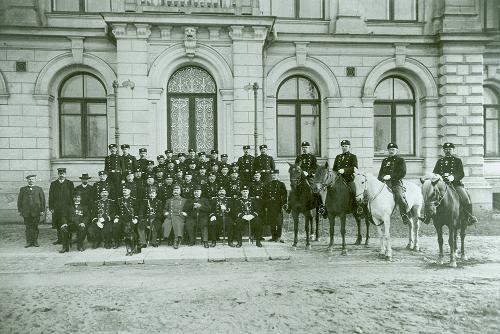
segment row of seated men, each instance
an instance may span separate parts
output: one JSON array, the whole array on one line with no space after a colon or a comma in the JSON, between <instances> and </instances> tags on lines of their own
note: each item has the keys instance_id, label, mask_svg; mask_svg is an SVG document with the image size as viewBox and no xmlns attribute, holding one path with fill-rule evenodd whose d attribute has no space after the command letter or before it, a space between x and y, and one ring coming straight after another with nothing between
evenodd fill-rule
<instances>
[{"instance_id":1,"label":"row of seated men","mask_svg":"<svg viewBox=\"0 0 500 334\"><path fill-rule=\"evenodd\" d=\"M182 185L176 184L171 185L171 193L161 197L157 186L153 182L146 188L146 196L142 198L132 196L132 190L125 182L121 189L123 195L115 200L109 197L109 187L99 187L99 197L90 205L83 203L81 192L75 191L73 203L60 229L62 246L61 253L69 251L72 233L76 233L77 247L79 251L84 251L84 241L86 237L93 247L118 248L123 240L137 244L141 249L149 244L156 248L162 240L172 239L173 248L177 249L184 237L187 244L195 245L197 231L201 232L202 241L205 248L210 246L215 247L220 236L227 238L230 247L242 247L242 231L246 228L254 238L256 246L261 247L262 226L265 222L270 225L272 237L270 241L281 241L281 232L283 219L282 210L287 205L287 192L284 184L277 179L278 171L272 171L272 180L266 185L264 195L251 197L249 186L242 185L238 195L228 196L225 187L219 186L215 196L210 196L199 183L193 186L192 192L187 193Z\"/></svg>"}]
</instances>

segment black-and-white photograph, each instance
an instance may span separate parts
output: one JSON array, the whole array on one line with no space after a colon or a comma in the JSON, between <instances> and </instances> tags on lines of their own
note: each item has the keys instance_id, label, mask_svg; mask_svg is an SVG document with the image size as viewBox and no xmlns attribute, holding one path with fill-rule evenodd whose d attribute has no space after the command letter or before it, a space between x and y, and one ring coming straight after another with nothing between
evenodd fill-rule
<instances>
[{"instance_id":1,"label":"black-and-white photograph","mask_svg":"<svg viewBox=\"0 0 500 334\"><path fill-rule=\"evenodd\" d=\"M0 0L0 333L458 333L500 333L500 0Z\"/></svg>"}]
</instances>

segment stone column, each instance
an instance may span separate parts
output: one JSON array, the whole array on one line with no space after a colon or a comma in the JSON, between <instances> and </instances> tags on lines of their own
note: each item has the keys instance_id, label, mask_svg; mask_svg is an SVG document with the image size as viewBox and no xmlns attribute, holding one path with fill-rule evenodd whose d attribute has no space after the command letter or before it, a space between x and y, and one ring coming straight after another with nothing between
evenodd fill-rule
<instances>
[{"instance_id":1,"label":"stone column","mask_svg":"<svg viewBox=\"0 0 500 334\"><path fill-rule=\"evenodd\" d=\"M152 157L163 153L166 147L167 139L167 132L163 131L166 127L166 114L163 112L158 110L158 104L163 95L163 88L148 88L148 97L150 104L150 109L149 113L151 122L151 137L154 138L154 141L150 142L156 145L150 149L155 149L155 152L148 152ZM156 153L152 156L151 153Z\"/></svg>"},{"instance_id":2,"label":"stone column","mask_svg":"<svg viewBox=\"0 0 500 334\"><path fill-rule=\"evenodd\" d=\"M154 117L149 113L147 68L148 64L148 38L150 35L150 25L137 23L135 24L113 24L112 30L117 42L117 78L119 84L118 93L118 112L120 131L121 134L120 143L127 143L136 148L131 150L133 155L139 148L155 142L154 132L150 131L152 127ZM132 81L135 87L123 87L123 82L128 80Z\"/></svg>"}]
</instances>

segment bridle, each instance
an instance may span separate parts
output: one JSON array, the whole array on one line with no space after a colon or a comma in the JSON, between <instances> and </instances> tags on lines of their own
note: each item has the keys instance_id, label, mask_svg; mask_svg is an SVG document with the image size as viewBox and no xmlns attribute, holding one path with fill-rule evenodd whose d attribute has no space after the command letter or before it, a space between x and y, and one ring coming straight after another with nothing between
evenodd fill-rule
<instances>
[{"instance_id":1,"label":"bridle","mask_svg":"<svg viewBox=\"0 0 500 334\"><path fill-rule=\"evenodd\" d=\"M334 179L333 175L333 170L329 169L327 169L326 177L324 180L324 182L321 182L321 186L318 190L318 192L321 192L333 186L336 182L339 176L338 174Z\"/></svg>"},{"instance_id":2,"label":"bridle","mask_svg":"<svg viewBox=\"0 0 500 334\"><path fill-rule=\"evenodd\" d=\"M387 185L384 183L383 182L382 186L375 196L374 196L371 198L370 199L367 193L367 178L365 175L361 174L356 174L361 176L364 178L364 182L361 183L365 186L363 186L363 191L360 193L356 193L356 199L359 199L357 200L362 201L365 197L368 199L368 203L373 202L382 192Z\"/></svg>"},{"instance_id":3,"label":"bridle","mask_svg":"<svg viewBox=\"0 0 500 334\"><path fill-rule=\"evenodd\" d=\"M436 185L432 185L432 181L431 184L433 188L433 195L435 195L436 199L432 201L429 201L429 204L434 205L436 209L441 205L450 187L445 183L444 183L446 187L443 193L440 192L439 188L436 182Z\"/></svg>"}]
</instances>

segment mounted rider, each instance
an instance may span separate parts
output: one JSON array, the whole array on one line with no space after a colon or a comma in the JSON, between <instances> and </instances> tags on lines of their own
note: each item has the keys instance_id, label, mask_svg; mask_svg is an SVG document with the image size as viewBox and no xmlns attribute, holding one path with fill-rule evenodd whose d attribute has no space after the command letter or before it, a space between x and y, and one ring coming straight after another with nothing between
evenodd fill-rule
<instances>
[{"instance_id":1,"label":"mounted rider","mask_svg":"<svg viewBox=\"0 0 500 334\"><path fill-rule=\"evenodd\" d=\"M398 149L398 145L395 143L389 143L387 147L388 153L389 156L383 159L378 175L379 180L386 183L388 187L392 190L396 204L397 204L404 224L410 223L409 217L407 215L408 209L408 205L404 194L405 190L402 181L406 174L406 165L405 160L401 156L397 155Z\"/></svg>"},{"instance_id":2,"label":"mounted rider","mask_svg":"<svg viewBox=\"0 0 500 334\"><path fill-rule=\"evenodd\" d=\"M351 144L349 140L342 140L340 144L341 145L342 153L337 155L335 158L334 164L332 169L336 172L341 175L344 181L349 187L351 192L352 198L351 200L353 212L357 212L359 214L363 213L362 207L357 205L356 197L356 193L355 186L353 181L355 168L358 168L357 156L350 152L350 146Z\"/></svg>"},{"instance_id":3,"label":"mounted rider","mask_svg":"<svg viewBox=\"0 0 500 334\"><path fill-rule=\"evenodd\" d=\"M462 180L465 174L461 159L454 155L455 144L448 142L443 145L443 149L445 156L438 159L433 170L433 174L439 174L447 184L452 186L458 194L460 199L460 204L463 206L467 216L467 224L470 225L477 223L477 218L472 213L472 207L470 195L466 190L461 180ZM426 219L425 222L427 223L430 221Z\"/></svg>"},{"instance_id":4,"label":"mounted rider","mask_svg":"<svg viewBox=\"0 0 500 334\"><path fill-rule=\"evenodd\" d=\"M317 169L317 160L314 154L310 153L310 143L304 140L301 144L301 149L302 153L296 157L295 162L296 165L300 166L310 185L313 183L313 179ZM317 202L320 207L320 211L325 218L327 217L326 207L323 204L321 196L318 194L316 198Z\"/></svg>"}]
</instances>

